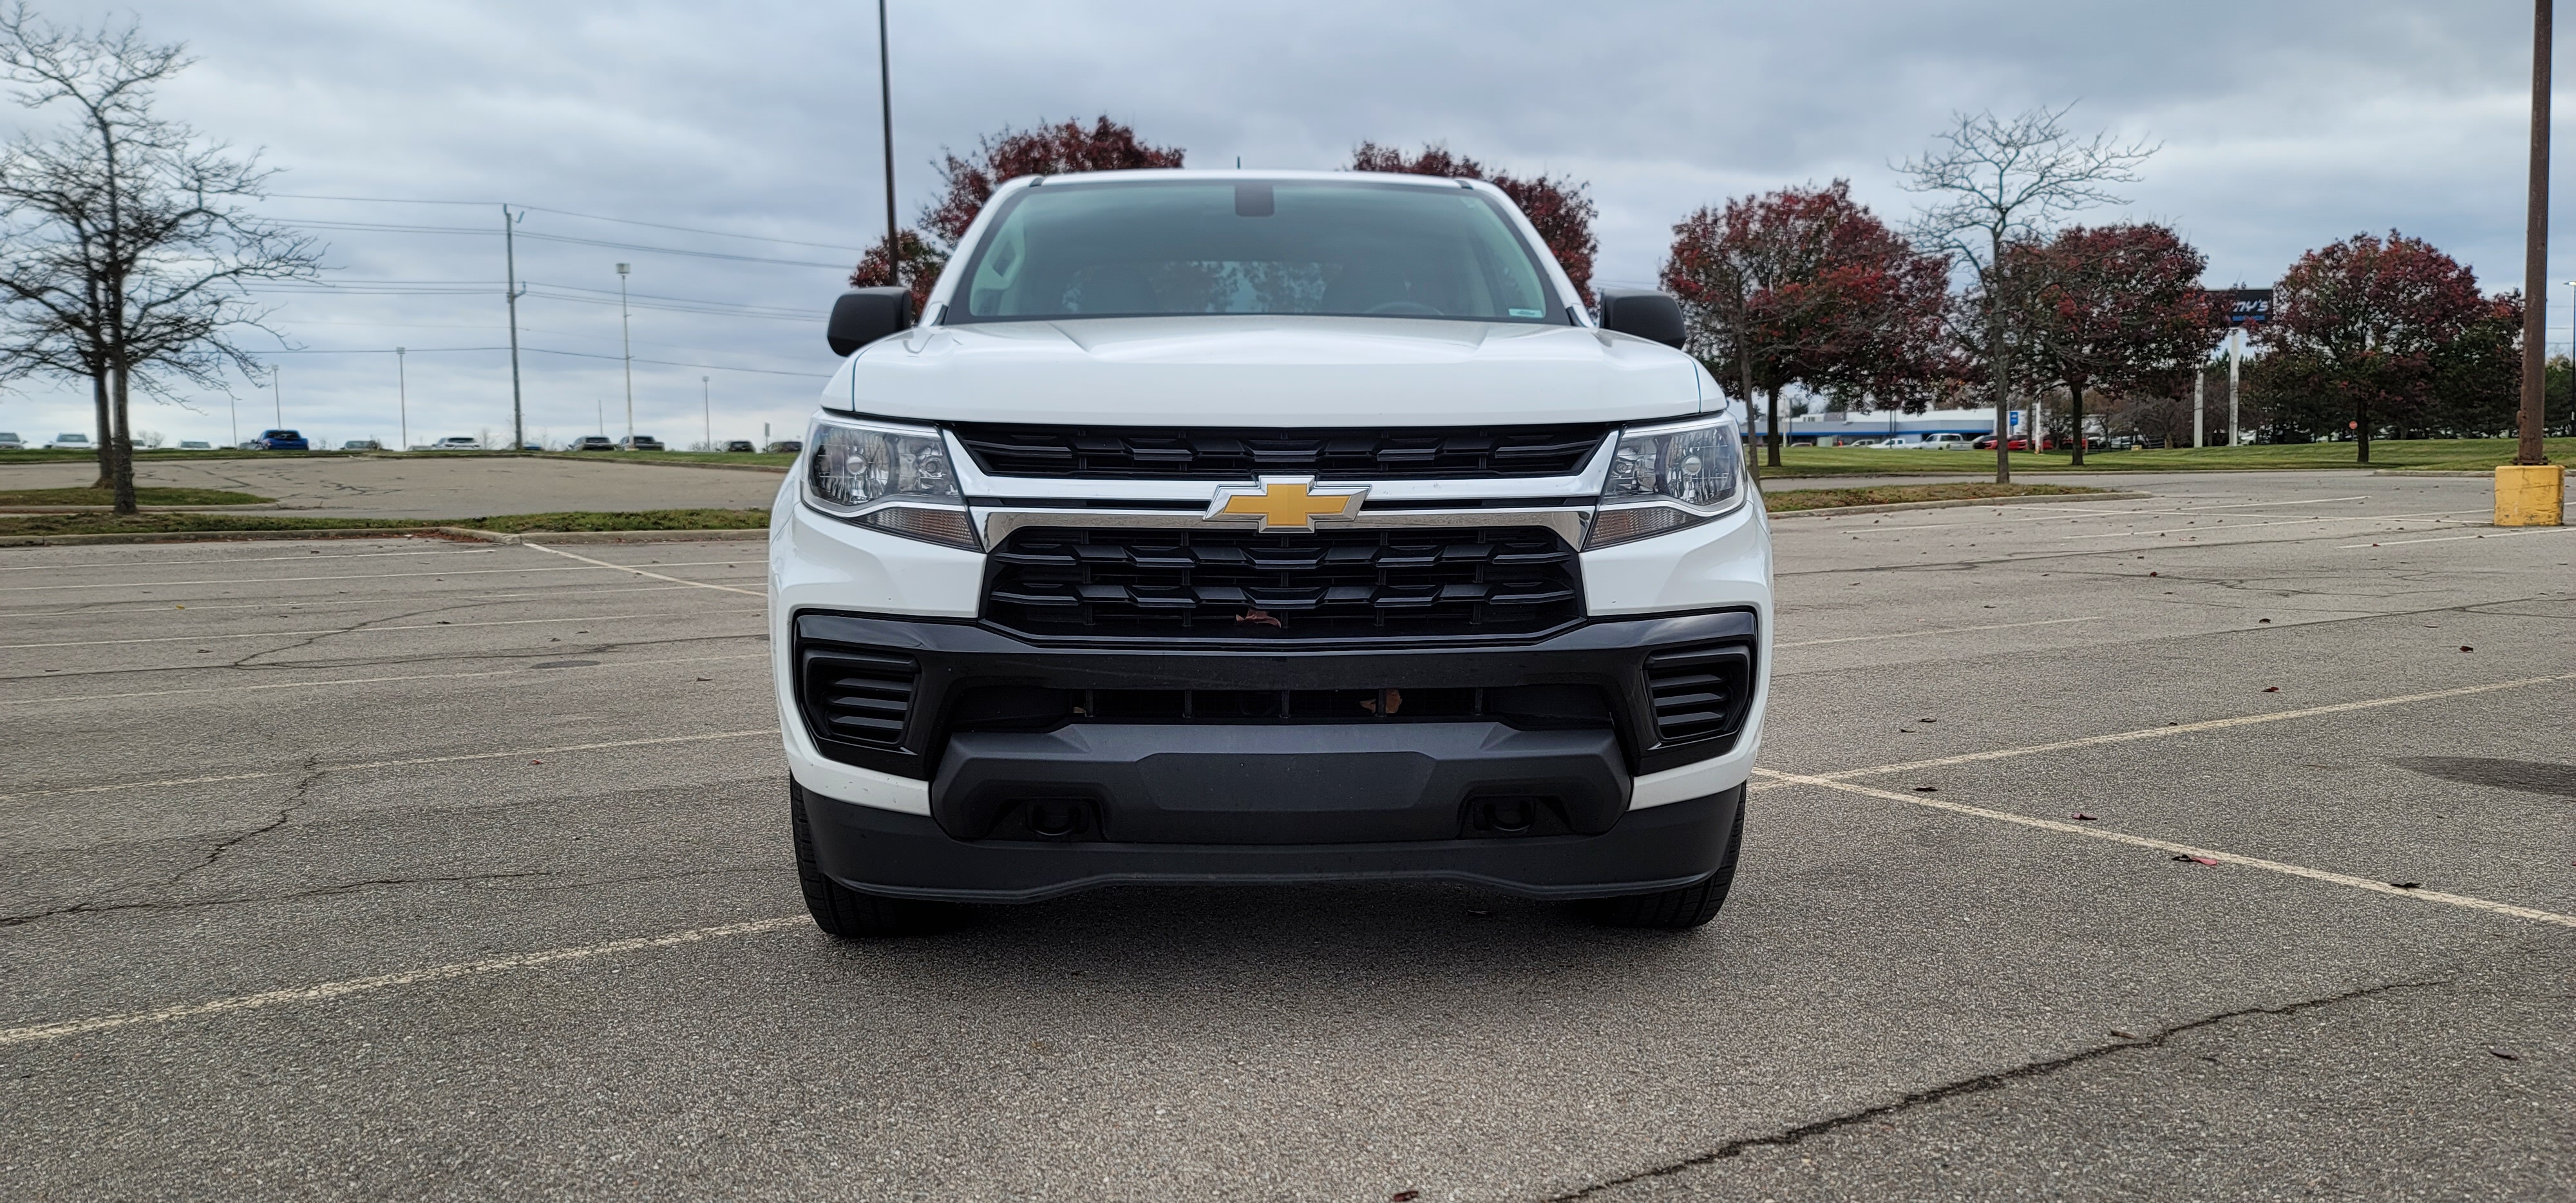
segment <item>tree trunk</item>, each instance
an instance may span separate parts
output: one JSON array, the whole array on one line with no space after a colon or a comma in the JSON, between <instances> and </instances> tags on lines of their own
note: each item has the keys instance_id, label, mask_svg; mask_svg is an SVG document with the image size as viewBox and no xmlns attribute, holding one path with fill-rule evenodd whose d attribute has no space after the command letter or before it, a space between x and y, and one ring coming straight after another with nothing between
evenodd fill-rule
<instances>
[{"instance_id":1,"label":"tree trunk","mask_svg":"<svg viewBox=\"0 0 2576 1203\"><path fill-rule=\"evenodd\" d=\"M113 403L114 428L111 460L114 474L113 489L113 513L122 516L132 516L139 513L134 475L129 405L129 384L127 371L120 369L115 372Z\"/></svg>"},{"instance_id":2,"label":"tree trunk","mask_svg":"<svg viewBox=\"0 0 2576 1203\"><path fill-rule=\"evenodd\" d=\"M2083 394L2086 381L2081 375L2072 375L2069 380L2070 396L2069 416L2073 426L2072 440L2072 467L2083 467L2085 460L2086 440Z\"/></svg>"},{"instance_id":3,"label":"tree trunk","mask_svg":"<svg viewBox=\"0 0 2576 1203\"><path fill-rule=\"evenodd\" d=\"M1743 325L1739 313L1734 332L1736 336L1736 357L1739 368L1740 393L1747 401L1747 424L1750 425L1753 417L1755 391L1753 381L1748 334ZM1751 474L1757 482L1761 477L1760 458L1747 455L1747 461L1751 468Z\"/></svg>"},{"instance_id":4,"label":"tree trunk","mask_svg":"<svg viewBox=\"0 0 2576 1203\"><path fill-rule=\"evenodd\" d=\"M2361 464L2370 464L2370 441L2372 430L2366 396L2356 398L2356 408L2355 431L2358 442L2358 453L2357 462Z\"/></svg>"},{"instance_id":5,"label":"tree trunk","mask_svg":"<svg viewBox=\"0 0 2576 1203\"><path fill-rule=\"evenodd\" d=\"M1780 429L1779 416L1779 404L1781 388L1775 385L1767 390L1767 466L1774 468L1782 467L1781 453L1784 440Z\"/></svg>"},{"instance_id":6,"label":"tree trunk","mask_svg":"<svg viewBox=\"0 0 2576 1203\"><path fill-rule=\"evenodd\" d=\"M2002 289L1999 234L1995 239L1987 299L1988 307L1988 344L1995 409L1996 453L1996 484L2010 483L2009 445L2010 433L2007 408L2009 367L2003 336L2003 301L1999 294Z\"/></svg>"},{"instance_id":7,"label":"tree trunk","mask_svg":"<svg viewBox=\"0 0 2576 1203\"><path fill-rule=\"evenodd\" d=\"M112 425L107 374L103 369L92 376L97 444L95 455L99 469L98 477L91 487L104 490L112 488L115 476L112 454Z\"/></svg>"}]
</instances>

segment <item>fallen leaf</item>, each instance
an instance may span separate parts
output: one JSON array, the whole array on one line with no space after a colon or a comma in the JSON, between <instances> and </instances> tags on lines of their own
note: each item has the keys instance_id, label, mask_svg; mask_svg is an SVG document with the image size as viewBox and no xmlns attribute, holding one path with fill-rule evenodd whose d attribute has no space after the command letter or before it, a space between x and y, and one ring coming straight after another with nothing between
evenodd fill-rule
<instances>
[{"instance_id":1,"label":"fallen leaf","mask_svg":"<svg viewBox=\"0 0 2576 1203\"><path fill-rule=\"evenodd\" d=\"M2490 1046L2487 1050L2495 1057L2510 1061L2517 1061L2521 1059L2518 1054L2501 1048Z\"/></svg>"},{"instance_id":2,"label":"fallen leaf","mask_svg":"<svg viewBox=\"0 0 2576 1203\"><path fill-rule=\"evenodd\" d=\"M1391 1196L1393 1203L1408 1203L1412 1200L1419 1198L1421 1192L1417 1190L1403 1190Z\"/></svg>"},{"instance_id":3,"label":"fallen leaf","mask_svg":"<svg viewBox=\"0 0 2576 1203\"><path fill-rule=\"evenodd\" d=\"M2259 624L2269 624L2272 620L2268 618L2262 618L2257 620Z\"/></svg>"},{"instance_id":4,"label":"fallen leaf","mask_svg":"<svg viewBox=\"0 0 2576 1203\"><path fill-rule=\"evenodd\" d=\"M2116 1038L2125 1039L2140 1039L2134 1034L2126 1031L2114 1029L2109 1033Z\"/></svg>"},{"instance_id":5,"label":"fallen leaf","mask_svg":"<svg viewBox=\"0 0 2576 1203\"><path fill-rule=\"evenodd\" d=\"M2279 687L2275 686L2273 687L2266 687L2262 692L2271 693L2275 693L2279 692Z\"/></svg>"},{"instance_id":6,"label":"fallen leaf","mask_svg":"<svg viewBox=\"0 0 2576 1203\"><path fill-rule=\"evenodd\" d=\"M1248 623L1258 625L1268 625L1274 627L1283 627L1283 622L1265 611L1255 608L1235 617L1235 621L1239 624Z\"/></svg>"},{"instance_id":7,"label":"fallen leaf","mask_svg":"<svg viewBox=\"0 0 2576 1203\"><path fill-rule=\"evenodd\" d=\"M2151 571L2149 574L2150 577L2155 577L2159 576L2159 573L2155 571Z\"/></svg>"},{"instance_id":8,"label":"fallen leaf","mask_svg":"<svg viewBox=\"0 0 2576 1203\"><path fill-rule=\"evenodd\" d=\"M2070 815L2071 819L2083 821L2098 821L2097 817L2088 813L2080 812L2075 812Z\"/></svg>"},{"instance_id":9,"label":"fallen leaf","mask_svg":"<svg viewBox=\"0 0 2576 1203\"><path fill-rule=\"evenodd\" d=\"M2421 882L2394 882L2388 883L2394 888L2402 890L2412 890L2421 888Z\"/></svg>"},{"instance_id":10,"label":"fallen leaf","mask_svg":"<svg viewBox=\"0 0 2576 1203\"><path fill-rule=\"evenodd\" d=\"M1922 786L1912 787L1915 792L1938 792L1935 786Z\"/></svg>"},{"instance_id":11,"label":"fallen leaf","mask_svg":"<svg viewBox=\"0 0 2576 1203\"><path fill-rule=\"evenodd\" d=\"M2458 649L2464 653L2470 652L2473 650L2471 646L2463 645Z\"/></svg>"},{"instance_id":12,"label":"fallen leaf","mask_svg":"<svg viewBox=\"0 0 2576 1203\"><path fill-rule=\"evenodd\" d=\"M2210 866L2215 866L2218 862L2214 859L2184 854L2179 854L2170 858L2176 862L2187 862Z\"/></svg>"},{"instance_id":13,"label":"fallen leaf","mask_svg":"<svg viewBox=\"0 0 2576 1203\"><path fill-rule=\"evenodd\" d=\"M544 764L542 760L532 760L531 763L533 765L540 765Z\"/></svg>"}]
</instances>

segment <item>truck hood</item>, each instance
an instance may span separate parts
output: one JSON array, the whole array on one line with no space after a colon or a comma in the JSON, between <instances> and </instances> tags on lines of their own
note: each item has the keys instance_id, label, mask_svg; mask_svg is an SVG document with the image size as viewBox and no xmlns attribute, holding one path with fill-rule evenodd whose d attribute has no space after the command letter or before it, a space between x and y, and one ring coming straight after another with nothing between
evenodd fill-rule
<instances>
[{"instance_id":1,"label":"truck hood","mask_svg":"<svg viewBox=\"0 0 2576 1203\"><path fill-rule=\"evenodd\" d=\"M931 421L1268 427L1387 426L1631 421L1691 415L1702 409L1701 369L1685 354L1639 339L1577 327L1416 319L1212 315L931 326L881 340L852 355L824 391L823 407L877 416Z\"/></svg>"}]
</instances>

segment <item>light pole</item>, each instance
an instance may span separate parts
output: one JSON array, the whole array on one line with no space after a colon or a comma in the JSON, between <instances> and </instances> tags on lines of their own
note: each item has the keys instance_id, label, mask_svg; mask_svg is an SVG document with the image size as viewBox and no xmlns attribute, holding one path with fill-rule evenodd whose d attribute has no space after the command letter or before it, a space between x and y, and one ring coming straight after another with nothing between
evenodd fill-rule
<instances>
[{"instance_id":1,"label":"light pole","mask_svg":"<svg viewBox=\"0 0 2576 1203\"><path fill-rule=\"evenodd\" d=\"M621 344L623 353L625 381L627 449L634 449L634 426L632 378L631 334L627 301L627 279L631 265L622 262L615 265L620 284L621 312Z\"/></svg>"},{"instance_id":2,"label":"light pole","mask_svg":"<svg viewBox=\"0 0 2576 1203\"><path fill-rule=\"evenodd\" d=\"M406 348L398 346L395 350L398 368L398 409L400 434L398 449L407 451L409 447L407 429L407 380L405 366Z\"/></svg>"},{"instance_id":3,"label":"light pole","mask_svg":"<svg viewBox=\"0 0 2576 1203\"><path fill-rule=\"evenodd\" d=\"M707 449L711 452L718 450L712 436L711 411L711 378L702 374L702 402L705 424L705 434Z\"/></svg>"},{"instance_id":4,"label":"light pole","mask_svg":"<svg viewBox=\"0 0 2576 1203\"><path fill-rule=\"evenodd\" d=\"M505 241L505 297L508 313L510 357L513 400L513 453L518 454L524 446L524 425L521 386L520 352L516 319L516 302L526 291L517 284L515 274L514 227L517 222L524 219L524 211L514 217L505 203L503 209Z\"/></svg>"},{"instance_id":5,"label":"light pole","mask_svg":"<svg viewBox=\"0 0 2576 1203\"><path fill-rule=\"evenodd\" d=\"M279 368L273 369L273 399L275 408L276 428L283 429L282 410L282 364Z\"/></svg>"},{"instance_id":6,"label":"light pole","mask_svg":"<svg viewBox=\"0 0 2576 1203\"><path fill-rule=\"evenodd\" d=\"M879 0L881 105L887 210L887 234L888 284L902 284L898 267L898 230L892 137L890 69L890 51L887 32L886 0Z\"/></svg>"}]
</instances>

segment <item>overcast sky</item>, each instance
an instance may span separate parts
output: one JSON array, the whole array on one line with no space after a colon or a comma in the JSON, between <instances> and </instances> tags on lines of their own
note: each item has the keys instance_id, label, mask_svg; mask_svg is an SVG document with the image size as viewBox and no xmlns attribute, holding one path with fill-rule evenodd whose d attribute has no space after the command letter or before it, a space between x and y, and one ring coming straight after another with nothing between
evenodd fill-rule
<instances>
[{"instance_id":1,"label":"overcast sky","mask_svg":"<svg viewBox=\"0 0 2576 1203\"><path fill-rule=\"evenodd\" d=\"M897 192L907 224L937 188L934 157L1002 126L1108 113L1202 165L1332 169L1361 141L1439 142L1503 168L1586 180L1601 211L1598 281L1650 284L1677 218L1734 195L1842 176L1881 214L1900 221L1915 207L1888 164L1921 150L1955 111L2077 104L2069 123L2163 143L2128 205L2087 218L2170 222L2209 255L2211 283L2268 283L2302 250L2365 230L2418 234L2470 263L2490 291L2519 287L2531 5L2500 0L2070 3L2063 0L1844 3L1178 2L892 2ZM702 390L719 440L798 430L831 360L820 327L854 251L884 226L874 12L866 3L334 3L287 0L148 0L132 7L151 36L189 42L201 61L163 94L163 112L237 144L264 148L280 193L466 204L274 199L266 208L328 239L337 293L280 297L282 388L236 387L243 438L274 420L332 439L398 437L395 345L406 346L411 440L508 430L509 380L503 305L499 201L534 207L517 248L530 435L624 434L614 263L632 262L633 322L636 428L678 446L704 437ZM34 439L90 427L85 392L20 386L0 398L0 427ZM137 426L177 438L233 438L226 397L191 394L188 409L138 401ZM572 213L760 236L767 242L611 223ZM49 4L56 17L96 21L104 6ZM2574 247L2553 254L2552 280L2576 279ZM2557 288L2549 325L2565 341L2568 288ZM8 111L21 126L61 117ZM481 231L399 232L359 224Z\"/></svg>"}]
</instances>

